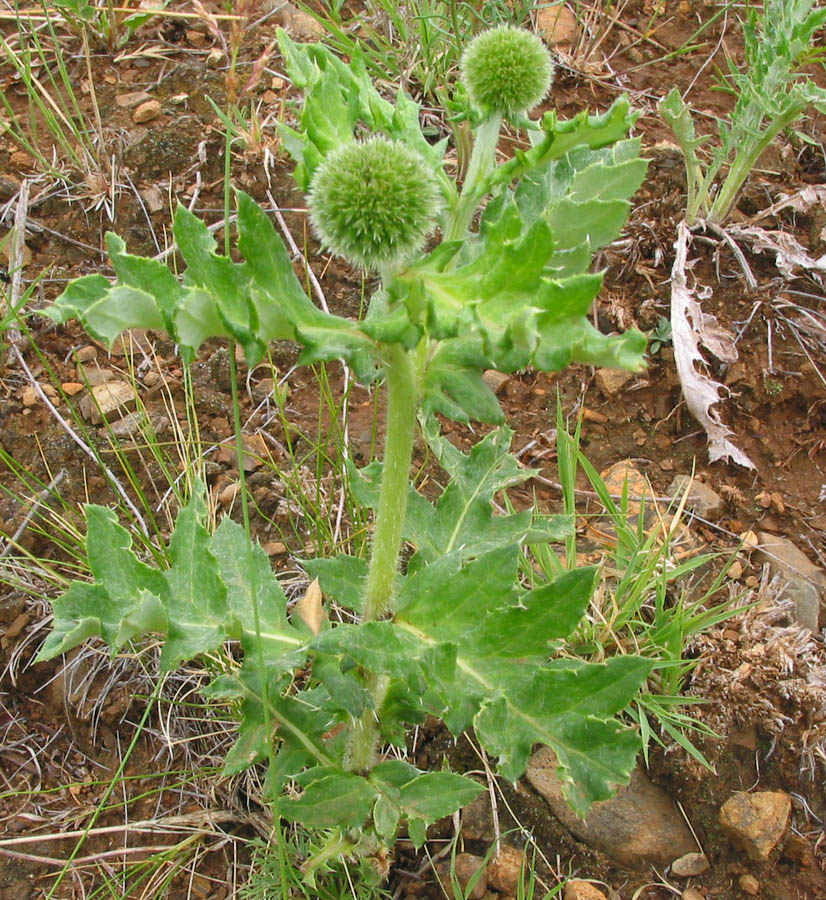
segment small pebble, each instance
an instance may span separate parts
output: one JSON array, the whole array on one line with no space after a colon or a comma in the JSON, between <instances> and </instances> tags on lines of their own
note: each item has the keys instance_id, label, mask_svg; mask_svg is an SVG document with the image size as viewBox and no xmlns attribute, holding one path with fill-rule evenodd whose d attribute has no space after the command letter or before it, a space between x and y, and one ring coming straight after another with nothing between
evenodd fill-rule
<instances>
[{"instance_id":1,"label":"small pebble","mask_svg":"<svg viewBox=\"0 0 826 900\"><path fill-rule=\"evenodd\" d=\"M606 396L613 396L621 392L622 390L635 376L633 372L608 368L601 368L596 371L595 375L595 379L599 387Z\"/></svg>"},{"instance_id":2,"label":"small pebble","mask_svg":"<svg viewBox=\"0 0 826 900\"><path fill-rule=\"evenodd\" d=\"M219 47L214 47L209 52L206 59L206 64L207 68L216 69L222 66L226 60L226 55Z\"/></svg>"},{"instance_id":3,"label":"small pebble","mask_svg":"<svg viewBox=\"0 0 826 900\"><path fill-rule=\"evenodd\" d=\"M481 900L487 892L487 876L481 857L468 853L458 853L453 862L454 874L464 894L471 900ZM450 864L444 862L436 866L436 871L440 881L448 896L453 896L453 888L450 873ZM476 876L474 884L468 893L469 882Z\"/></svg>"},{"instance_id":4,"label":"small pebble","mask_svg":"<svg viewBox=\"0 0 826 900\"><path fill-rule=\"evenodd\" d=\"M568 881L565 886L564 896L564 900L607 900L606 895L592 883L588 881L574 879Z\"/></svg>"},{"instance_id":5,"label":"small pebble","mask_svg":"<svg viewBox=\"0 0 826 900\"><path fill-rule=\"evenodd\" d=\"M159 116L161 112L161 105L159 101L155 100L150 100L143 103L136 108L131 116L134 123L139 124L145 123L153 120Z\"/></svg>"},{"instance_id":6,"label":"small pebble","mask_svg":"<svg viewBox=\"0 0 826 900\"><path fill-rule=\"evenodd\" d=\"M62 391L68 396L74 396L84 389L84 385L77 382L65 382L61 384Z\"/></svg>"},{"instance_id":7,"label":"small pebble","mask_svg":"<svg viewBox=\"0 0 826 900\"><path fill-rule=\"evenodd\" d=\"M232 482L221 490L218 496L219 503L224 507L228 507L232 505L239 491L240 487L237 482Z\"/></svg>"},{"instance_id":8,"label":"small pebble","mask_svg":"<svg viewBox=\"0 0 826 900\"><path fill-rule=\"evenodd\" d=\"M78 349L74 354L74 360L79 363L84 363L96 359L98 353L97 348L92 345L88 345Z\"/></svg>"},{"instance_id":9,"label":"small pebble","mask_svg":"<svg viewBox=\"0 0 826 900\"><path fill-rule=\"evenodd\" d=\"M806 865L811 855L811 849L806 838L801 835L792 833L788 838L783 848L782 853L783 857L797 861Z\"/></svg>"},{"instance_id":10,"label":"small pebble","mask_svg":"<svg viewBox=\"0 0 826 900\"><path fill-rule=\"evenodd\" d=\"M698 852L685 854L674 861L671 866L671 873L678 877L688 877L700 875L706 872L710 867L709 862L704 853Z\"/></svg>"},{"instance_id":11,"label":"small pebble","mask_svg":"<svg viewBox=\"0 0 826 900\"><path fill-rule=\"evenodd\" d=\"M757 534L752 530L741 533L740 538L743 543L745 549L756 549L759 545L759 540Z\"/></svg>"},{"instance_id":12,"label":"small pebble","mask_svg":"<svg viewBox=\"0 0 826 900\"><path fill-rule=\"evenodd\" d=\"M524 851L507 844L502 844L498 856L494 855L487 867L488 885L500 894L513 895L517 893L521 873L526 870L526 856Z\"/></svg>"},{"instance_id":13,"label":"small pebble","mask_svg":"<svg viewBox=\"0 0 826 900\"><path fill-rule=\"evenodd\" d=\"M743 566L739 561L735 560L730 565L726 573L728 578L735 581L741 578L743 574Z\"/></svg>"},{"instance_id":14,"label":"small pebble","mask_svg":"<svg viewBox=\"0 0 826 900\"><path fill-rule=\"evenodd\" d=\"M750 874L744 874L739 879L739 885L744 892L752 896L758 896L760 889L760 884L756 877Z\"/></svg>"},{"instance_id":15,"label":"small pebble","mask_svg":"<svg viewBox=\"0 0 826 900\"><path fill-rule=\"evenodd\" d=\"M33 167L34 161L31 156L22 151L15 151L10 154L9 162L12 169L29 169Z\"/></svg>"},{"instance_id":16,"label":"small pebble","mask_svg":"<svg viewBox=\"0 0 826 900\"><path fill-rule=\"evenodd\" d=\"M510 381L510 376L492 369L484 372L482 376L482 380L493 393L498 395Z\"/></svg>"},{"instance_id":17,"label":"small pebble","mask_svg":"<svg viewBox=\"0 0 826 900\"><path fill-rule=\"evenodd\" d=\"M121 418L133 407L137 396L135 389L130 383L119 381L113 381L97 385L86 395L80 400L80 412L85 419L93 424L100 424L105 416L111 422Z\"/></svg>"},{"instance_id":18,"label":"small pebble","mask_svg":"<svg viewBox=\"0 0 826 900\"><path fill-rule=\"evenodd\" d=\"M150 94L145 91L137 91L117 96L115 99L116 104L122 108L133 108L153 99Z\"/></svg>"}]
</instances>

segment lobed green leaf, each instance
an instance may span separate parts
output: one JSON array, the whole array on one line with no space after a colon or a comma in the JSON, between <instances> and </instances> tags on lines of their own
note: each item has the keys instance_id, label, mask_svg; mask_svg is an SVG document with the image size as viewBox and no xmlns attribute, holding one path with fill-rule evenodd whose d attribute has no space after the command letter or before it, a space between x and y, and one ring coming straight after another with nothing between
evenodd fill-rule
<instances>
[{"instance_id":1,"label":"lobed green leaf","mask_svg":"<svg viewBox=\"0 0 826 900\"><path fill-rule=\"evenodd\" d=\"M284 800L279 805L279 814L290 821L298 821L308 827L358 827L364 824L378 795L377 790L363 777L350 773L335 773L326 775L308 784L298 798Z\"/></svg>"}]
</instances>

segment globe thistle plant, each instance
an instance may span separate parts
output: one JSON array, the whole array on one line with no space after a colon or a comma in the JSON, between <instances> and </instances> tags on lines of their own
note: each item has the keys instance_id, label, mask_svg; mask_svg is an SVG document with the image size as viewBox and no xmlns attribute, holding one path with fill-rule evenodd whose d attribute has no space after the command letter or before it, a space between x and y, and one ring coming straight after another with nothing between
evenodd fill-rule
<instances>
[{"instance_id":1,"label":"globe thistle plant","mask_svg":"<svg viewBox=\"0 0 826 900\"><path fill-rule=\"evenodd\" d=\"M310 217L314 230L325 247L361 268L378 270L395 269L419 252L433 229L440 207L440 191L435 177L419 154L400 142L376 136L364 141L347 143L329 154L315 174L309 196Z\"/></svg>"},{"instance_id":2,"label":"globe thistle plant","mask_svg":"<svg viewBox=\"0 0 826 900\"><path fill-rule=\"evenodd\" d=\"M558 121L554 112L530 123L524 113L547 93L551 63L536 36L497 28L473 41L462 66L473 100L471 153L466 166L446 165L446 139L432 144L420 126L418 105L400 91L394 105L376 90L360 57L347 66L323 45L301 45L278 32L287 75L306 94L294 126L281 123L285 146L297 162L296 179L308 196L312 225L325 247L381 277L358 321L320 308L307 296L290 253L264 209L241 190L237 194L238 259L219 254L207 224L179 204L173 228L186 274L181 280L159 260L134 256L114 233L106 239L117 283L97 272L71 283L46 314L56 322L79 317L96 340L110 345L125 328L164 329L189 364L207 340L225 336L231 362L239 341L253 370L275 339L301 344L300 364L342 361L360 386L382 380L384 453L359 472L346 461L356 521L372 520L368 559L348 555L304 561L307 573L329 598L355 614L322 622L289 604L265 553L230 516L209 529L208 493L196 479L190 501L180 509L162 571L148 565L111 509L87 506L88 568L97 581L75 581L55 603L53 629L37 659L64 654L95 634L115 651L146 634L166 642L160 660L163 672L236 641L244 654L240 666L213 681L209 696L222 703L241 696L239 736L223 767L227 777L266 759L274 821L300 822L317 846L302 868L310 894L315 874L337 858L379 859L402 829L417 848L426 843L428 826L476 798L480 784L453 772L427 771L379 753L386 740L403 745L407 727L438 711L457 737L469 725L508 781L520 778L535 743L551 746L577 816L608 797L635 767L640 736L613 718L647 681L653 661L622 654L595 664L553 656L574 634L597 581L594 568L569 569L557 579L524 581L522 570L528 548L567 536L568 523L543 514L495 515L496 497L532 476L509 452L510 430L494 430L465 455L443 431L442 421L501 423L504 414L484 372L557 371L569 362L641 369L646 339L638 331L614 337L599 333L587 318L604 277L593 269L590 252L619 236L624 202L638 190L646 172L637 141L625 139L636 118L623 97L598 116ZM422 437L449 479L435 504L418 491L413 449ZM531 133L530 147L499 161L500 130L504 120ZM238 394L233 399L239 472L245 467ZM428 253L423 246L439 220L441 243ZM372 135L357 141L355 127Z\"/></svg>"},{"instance_id":3,"label":"globe thistle plant","mask_svg":"<svg viewBox=\"0 0 826 900\"><path fill-rule=\"evenodd\" d=\"M482 32L471 41L461 58L461 77L472 101L486 112L499 114L506 117L522 114L533 108L547 95L552 82L553 68L549 53L538 36L528 31L510 26L502 26Z\"/></svg>"}]
</instances>

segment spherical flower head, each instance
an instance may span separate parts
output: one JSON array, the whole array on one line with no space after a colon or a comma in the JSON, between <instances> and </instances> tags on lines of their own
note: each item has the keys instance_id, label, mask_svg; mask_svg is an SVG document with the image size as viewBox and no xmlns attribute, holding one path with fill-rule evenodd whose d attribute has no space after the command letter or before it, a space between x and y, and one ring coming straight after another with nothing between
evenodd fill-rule
<instances>
[{"instance_id":1,"label":"spherical flower head","mask_svg":"<svg viewBox=\"0 0 826 900\"><path fill-rule=\"evenodd\" d=\"M433 231L440 206L440 191L435 176L418 153L398 141L376 136L363 141L343 145L329 154L314 175L309 194L310 219L316 234L327 248L357 266L366 269L394 268L403 264L422 249L429 234Z\"/></svg>"},{"instance_id":2,"label":"spherical flower head","mask_svg":"<svg viewBox=\"0 0 826 900\"><path fill-rule=\"evenodd\" d=\"M549 53L538 36L528 31L510 26L500 26L482 32L471 41L463 54L460 67L462 80L473 102L484 110L510 116L527 112L538 104L550 90L553 74L553 67Z\"/></svg>"}]
</instances>

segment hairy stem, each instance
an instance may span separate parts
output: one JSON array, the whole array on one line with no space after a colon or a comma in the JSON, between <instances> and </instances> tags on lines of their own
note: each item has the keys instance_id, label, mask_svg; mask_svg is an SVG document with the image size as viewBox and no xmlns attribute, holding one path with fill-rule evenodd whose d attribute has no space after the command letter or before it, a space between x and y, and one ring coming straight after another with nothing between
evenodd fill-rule
<instances>
[{"instance_id":1,"label":"hairy stem","mask_svg":"<svg viewBox=\"0 0 826 900\"><path fill-rule=\"evenodd\" d=\"M387 392L386 432L383 471L366 587L363 614L363 621L379 620L390 608L402 541L402 530L405 517L418 401L418 380L413 358L400 345L389 345L385 361ZM366 710L353 724L348 738L344 764L349 771L368 772L374 764L379 737L377 715L387 689L387 678L373 673L366 677L366 686L373 699L373 707Z\"/></svg>"},{"instance_id":2,"label":"hairy stem","mask_svg":"<svg viewBox=\"0 0 826 900\"><path fill-rule=\"evenodd\" d=\"M457 209L444 237L448 241L464 239L470 226L475 211L482 197L482 187L493 168L502 119L499 114L492 114L479 125L476 132L473 148Z\"/></svg>"},{"instance_id":3,"label":"hairy stem","mask_svg":"<svg viewBox=\"0 0 826 900\"><path fill-rule=\"evenodd\" d=\"M725 223L734 205L741 188L762 154L777 135L803 113L805 106L792 105L780 116L769 125L754 145L745 149L741 147L710 209L708 218L712 223L720 225Z\"/></svg>"},{"instance_id":4,"label":"hairy stem","mask_svg":"<svg viewBox=\"0 0 826 900\"><path fill-rule=\"evenodd\" d=\"M349 771L361 773L369 772L376 764L379 739L378 713L386 695L389 684L388 677L369 673L365 685L373 698L374 708L366 709L353 724L349 736L345 758L345 768Z\"/></svg>"},{"instance_id":5,"label":"hairy stem","mask_svg":"<svg viewBox=\"0 0 826 900\"><path fill-rule=\"evenodd\" d=\"M386 363L387 402L384 462L378 509L375 524L363 614L364 622L379 619L386 613L390 605L400 552L402 528L406 511L408 486L418 403L418 385L413 360L400 345L390 345L387 350Z\"/></svg>"}]
</instances>

